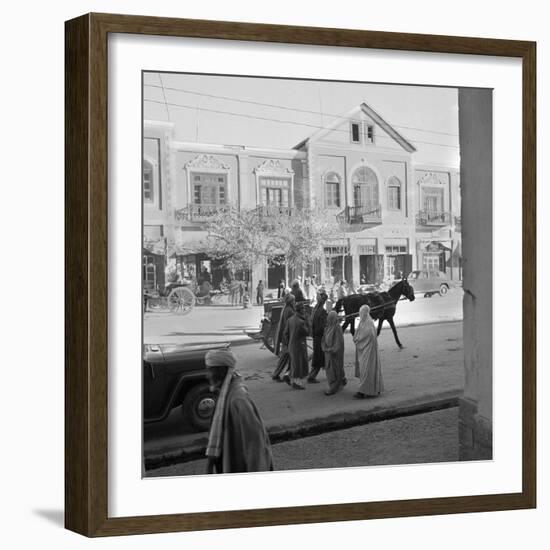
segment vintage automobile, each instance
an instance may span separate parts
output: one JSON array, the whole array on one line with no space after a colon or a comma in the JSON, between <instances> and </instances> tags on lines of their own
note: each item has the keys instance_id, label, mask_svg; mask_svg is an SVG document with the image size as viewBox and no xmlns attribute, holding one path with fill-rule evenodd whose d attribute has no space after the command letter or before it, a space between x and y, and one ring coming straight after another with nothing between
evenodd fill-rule
<instances>
[{"instance_id":1,"label":"vintage automobile","mask_svg":"<svg viewBox=\"0 0 550 550\"><path fill-rule=\"evenodd\" d=\"M148 344L144 345L143 368L143 406L145 423L159 422L165 419L175 407L180 407L184 417L198 430L208 430L215 407L217 396L210 391L207 379L204 358L208 350L228 347L229 343L209 343L207 344L160 344L156 345Z\"/></svg>"},{"instance_id":2,"label":"vintage automobile","mask_svg":"<svg viewBox=\"0 0 550 550\"><path fill-rule=\"evenodd\" d=\"M433 270L415 270L410 273L407 279L414 287L415 292L424 294L425 297L430 297L434 294L438 294L442 296L446 295L452 285L444 272Z\"/></svg>"}]
</instances>

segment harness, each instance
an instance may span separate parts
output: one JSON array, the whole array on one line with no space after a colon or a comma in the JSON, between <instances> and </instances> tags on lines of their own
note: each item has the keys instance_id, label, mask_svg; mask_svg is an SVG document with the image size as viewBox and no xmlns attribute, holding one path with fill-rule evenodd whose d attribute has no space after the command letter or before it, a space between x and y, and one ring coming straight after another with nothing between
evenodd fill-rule
<instances>
[{"instance_id":1,"label":"harness","mask_svg":"<svg viewBox=\"0 0 550 550\"><path fill-rule=\"evenodd\" d=\"M385 309L385 308L396 304L397 302L406 300L409 298L403 297L399 298L401 299L389 301L377 306L370 307L370 309L369 313L376 311L380 309ZM344 319L355 317L359 316L359 312L354 313L350 314L344 316Z\"/></svg>"}]
</instances>

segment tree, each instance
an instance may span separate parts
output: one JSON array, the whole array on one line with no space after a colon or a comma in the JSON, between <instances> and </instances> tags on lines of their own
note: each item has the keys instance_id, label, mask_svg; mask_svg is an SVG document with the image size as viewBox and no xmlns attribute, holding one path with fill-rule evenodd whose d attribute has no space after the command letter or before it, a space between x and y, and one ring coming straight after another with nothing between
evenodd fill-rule
<instances>
[{"instance_id":1,"label":"tree","mask_svg":"<svg viewBox=\"0 0 550 550\"><path fill-rule=\"evenodd\" d=\"M232 272L247 269L260 262L264 262L273 255L272 242L272 237L265 229L260 212L256 209L245 209L239 210L233 207L229 207L217 212L207 225L208 234L201 251L213 258L222 260L228 269Z\"/></svg>"},{"instance_id":2,"label":"tree","mask_svg":"<svg viewBox=\"0 0 550 550\"><path fill-rule=\"evenodd\" d=\"M249 269L260 263L265 265L268 260L277 262L277 258L283 256L287 267L297 271L301 271L323 257L323 245L341 232L334 217L319 208L288 209L283 207L246 209L239 210L233 207L228 207L217 212L207 225L208 234L200 251L212 258L222 260L230 271Z\"/></svg>"},{"instance_id":3,"label":"tree","mask_svg":"<svg viewBox=\"0 0 550 550\"><path fill-rule=\"evenodd\" d=\"M279 254L284 255L288 267L298 271L303 271L306 267L323 258L324 254L324 245L328 240L333 239L339 230L333 216L327 215L326 211L318 208L301 208L288 212L280 211L270 220L271 224L270 230L273 237L273 246Z\"/></svg>"}]
</instances>

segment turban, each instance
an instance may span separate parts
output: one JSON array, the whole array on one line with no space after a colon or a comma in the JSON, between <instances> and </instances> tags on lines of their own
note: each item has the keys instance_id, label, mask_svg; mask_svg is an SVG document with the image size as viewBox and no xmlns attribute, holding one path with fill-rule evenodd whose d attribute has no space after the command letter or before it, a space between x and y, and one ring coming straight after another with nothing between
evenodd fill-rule
<instances>
[{"instance_id":1,"label":"turban","mask_svg":"<svg viewBox=\"0 0 550 550\"><path fill-rule=\"evenodd\" d=\"M233 353L229 348L222 348L208 351L205 356L205 363L206 367L226 366L231 368L235 366L236 362L236 358Z\"/></svg>"}]
</instances>

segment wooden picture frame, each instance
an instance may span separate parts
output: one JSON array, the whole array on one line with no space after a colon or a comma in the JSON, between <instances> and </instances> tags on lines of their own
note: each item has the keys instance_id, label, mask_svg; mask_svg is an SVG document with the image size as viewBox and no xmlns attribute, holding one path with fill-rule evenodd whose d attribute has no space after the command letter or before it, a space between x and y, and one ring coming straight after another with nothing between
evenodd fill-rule
<instances>
[{"instance_id":1,"label":"wooden picture frame","mask_svg":"<svg viewBox=\"0 0 550 550\"><path fill-rule=\"evenodd\" d=\"M66 122L65 199L66 272L65 439L65 523L67 528L87 536L101 536L339 521L530 508L536 507L536 273L530 268L536 257L536 46L534 42L351 30L101 14L89 14L66 22L66 91L65 106ZM523 263L523 309L522 420L523 430L522 453L523 491L516 493L279 508L114 518L108 516L108 422L107 399L108 256L107 117L107 40L109 33L116 33L333 46L521 58L523 75L523 136L522 167L523 257L531 260Z\"/></svg>"}]
</instances>

